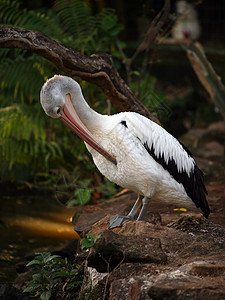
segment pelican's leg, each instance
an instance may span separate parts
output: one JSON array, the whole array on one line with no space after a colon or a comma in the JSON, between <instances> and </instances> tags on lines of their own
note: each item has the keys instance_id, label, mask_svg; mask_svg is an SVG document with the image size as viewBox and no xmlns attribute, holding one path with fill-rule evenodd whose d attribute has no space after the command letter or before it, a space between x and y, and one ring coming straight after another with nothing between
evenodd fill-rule
<instances>
[{"instance_id":1,"label":"pelican's leg","mask_svg":"<svg viewBox=\"0 0 225 300\"><path fill-rule=\"evenodd\" d=\"M150 198L146 197L145 197L142 199L143 205L140 212L138 217L137 220L138 221L143 220L147 212L150 202Z\"/></svg>"},{"instance_id":2,"label":"pelican's leg","mask_svg":"<svg viewBox=\"0 0 225 300\"><path fill-rule=\"evenodd\" d=\"M114 216L112 216L108 221L110 224L111 225L107 228L111 229L113 228L122 226L125 222L130 220L130 221L134 220L134 218L142 204L142 200L143 196L139 195L134 205L131 210L127 216L123 216L118 214Z\"/></svg>"},{"instance_id":3,"label":"pelican's leg","mask_svg":"<svg viewBox=\"0 0 225 300\"><path fill-rule=\"evenodd\" d=\"M136 201L128 215L131 219L135 219L134 218L136 215L138 211L142 204L142 202L143 196L139 195L138 196L138 197Z\"/></svg>"}]
</instances>

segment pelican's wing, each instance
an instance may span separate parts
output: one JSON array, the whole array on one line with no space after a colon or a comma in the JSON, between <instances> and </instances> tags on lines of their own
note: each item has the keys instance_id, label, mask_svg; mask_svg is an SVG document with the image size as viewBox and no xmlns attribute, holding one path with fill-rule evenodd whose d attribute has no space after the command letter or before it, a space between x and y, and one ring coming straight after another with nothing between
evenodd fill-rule
<instances>
[{"instance_id":1,"label":"pelican's wing","mask_svg":"<svg viewBox=\"0 0 225 300\"><path fill-rule=\"evenodd\" d=\"M154 158L156 162L160 164L177 182L182 184L188 196L192 199L196 206L201 208L203 215L207 218L210 212L209 209L205 194L207 194L207 192L203 182L203 173L198 167L189 150L181 143L164 129L160 126L148 119L136 113L128 113L124 121L124 125L131 131L133 135L137 137L144 146L147 152Z\"/></svg>"}]
</instances>

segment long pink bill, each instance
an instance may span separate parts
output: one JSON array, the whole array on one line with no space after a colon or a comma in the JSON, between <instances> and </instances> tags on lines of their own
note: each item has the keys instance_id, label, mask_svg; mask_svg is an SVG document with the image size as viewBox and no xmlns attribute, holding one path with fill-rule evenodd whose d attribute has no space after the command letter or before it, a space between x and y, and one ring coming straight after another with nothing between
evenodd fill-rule
<instances>
[{"instance_id":1,"label":"long pink bill","mask_svg":"<svg viewBox=\"0 0 225 300\"><path fill-rule=\"evenodd\" d=\"M100 145L95 140L92 135L82 122L76 112L73 106L71 101L70 94L67 94L65 100L65 105L64 105L62 114L60 118L64 123L68 126L81 138L94 149L114 164L116 165L117 163L116 159L111 155Z\"/></svg>"}]
</instances>

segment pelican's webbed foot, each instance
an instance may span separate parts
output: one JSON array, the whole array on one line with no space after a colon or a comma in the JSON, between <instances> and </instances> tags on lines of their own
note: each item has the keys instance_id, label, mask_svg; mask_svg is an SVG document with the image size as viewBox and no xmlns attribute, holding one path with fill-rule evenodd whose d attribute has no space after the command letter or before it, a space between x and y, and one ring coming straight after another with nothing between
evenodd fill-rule
<instances>
[{"instance_id":1,"label":"pelican's webbed foot","mask_svg":"<svg viewBox=\"0 0 225 300\"><path fill-rule=\"evenodd\" d=\"M133 221L134 219L132 217L128 216L123 216L118 214L116 215L111 217L108 221L110 224L108 228L108 229L112 229L117 227L121 227L126 221Z\"/></svg>"}]
</instances>

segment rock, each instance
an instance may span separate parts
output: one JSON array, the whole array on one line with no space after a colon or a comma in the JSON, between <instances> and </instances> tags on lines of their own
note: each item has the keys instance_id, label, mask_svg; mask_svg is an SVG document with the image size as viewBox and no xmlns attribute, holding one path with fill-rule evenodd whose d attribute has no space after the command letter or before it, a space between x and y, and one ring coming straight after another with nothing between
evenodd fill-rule
<instances>
[{"instance_id":1,"label":"rock","mask_svg":"<svg viewBox=\"0 0 225 300\"><path fill-rule=\"evenodd\" d=\"M208 221L205 219L188 215L182 217L175 221L170 223L166 226L171 227L188 232L188 234L195 236L196 235L200 235L207 236L207 239L212 239L217 242L221 244L225 244L225 228L221 227L221 226Z\"/></svg>"},{"instance_id":2,"label":"rock","mask_svg":"<svg viewBox=\"0 0 225 300\"><path fill-rule=\"evenodd\" d=\"M89 205L83 206L79 209L78 207L76 210L76 214L78 214L79 216L76 222L75 223L75 231L80 232L86 233L90 230L91 230L93 224L105 217L106 215L111 214L115 214L119 211L121 215L126 215L130 210L135 202L137 195L133 192L129 191L124 193L118 197L115 196L115 197L110 200L106 202L101 203L97 205ZM74 219L76 219L76 215L75 215Z\"/></svg>"},{"instance_id":3,"label":"rock","mask_svg":"<svg viewBox=\"0 0 225 300\"><path fill-rule=\"evenodd\" d=\"M27 294L25 294L21 291L15 287L9 284L0 284L0 300L28 300Z\"/></svg>"},{"instance_id":4,"label":"rock","mask_svg":"<svg viewBox=\"0 0 225 300\"><path fill-rule=\"evenodd\" d=\"M206 143L203 151L202 152L202 156L207 158L217 156L224 156L224 146L219 143L220 142L213 141L211 142Z\"/></svg>"},{"instance_id":5,"label":"rock","mask_svg":"<svg viewBox=\"0 0 225 300\"><path fill-rule=\"evenodd\" d=\"M160 300L168 299L171 300L175 299L184 300L194 299L203 300L209 300L213 299L217 300L224 299L225 294L224 283L225 285L225 280L223 276L224 266L220 267L219 262L216 266L209 262L200 261L185 265L174 270L169 270L166 272L158 271L159 274L151 272L147 273L145 272L138 275L135 273L127 273L123 274L122 278L118 277L117 280L114 276L114 280L109 279L110 284L109 295L109 299L113 300L120 299L132 299L143 300L147 299ZM220 278L209 278L210 274L205 277L202 277L208 273L204 270L210 270L213 268L216 274L220 275ZM200 273L197 272L201 269Z\"/></svg>"},{"instance_id":6,"label":"rock","mask_svg":"<svg viewBox=\"0 0 225 300\"><path fill-rule=\"evenodd\" d=\"M78 299L86 299L95 300L104 299L104 296L107 291L106 286L107 285L106 280L108 273L100 273L94 268L92 268L87 266L87 261L85 262L84 271L84 276L81 289L79 293L79 295Z\"/></svg>"},{"instance_id":7,"label":"rock","mask_svg":"<svg viewBox=\"0 0 225 300\"><path fill-rule=\"evenodd\" d=\"M102 237L98 239L94 245L92 251L88 257L88 266L96 268L100 272L105 272L108 270L112 270L120 264L124 262L128 262L161 263L166 262L167 257L161 248L161 244L159 238L152 238L147 235L140 235L142 236L134 235L123 235L117 234L112 231L107 230L102 233Z\"/></svg>"},{"instance_id":8,"label":"rock","mask_svg":"<svg viewBox=\"0 0 225 300\"><path fill-rule=\"evenodd\" d=\"M27 272L29 269L27 266L28 261L23 261L25 262L21 262L17 263L15 267L17 274L19 274Z\"/></svg>"},{"instance_id":9,"label":"rock","mask_svg":"<svg viewBox=\"0 0 225 300\"><path fill-rule=\"evenodd\" d=\"M182 216L182 217L168 224L169 227L165 226L151 224L143 221L126 222L123 227L118 228L114 228L111 232L117 233L118 235L129 236L134 239L142 240L140 245L143 245L144 238L149 238L160 239L162 249L167 256L169 260L176 258L177 261L182 260L181 256L190 255L190 262L197 257L204 254L209 255L206 250L210 250L210 255L221 255L225 248L225 228L212 223L203 218L191 216ZM109 226L107 222L110 216L107 216L92 226L91 234L98 235Z\"/></svg>"},{"instance_id":10,"label":"rock","mask_svg":"<svg viewBox=\"0 0 225 300\"><path fill-rule=\"evenodd\" d=\"M108 273L107 272L103 273L98 272L95 268L89 267L87 267L87 272L89 273L88 277L90 278L91 282L91 286L94 287L108 275Z\"/></svg>"},{"instance_id":11,"label":"rock","mask_svg":"<svg viewBox=\"0 0 225 300\"><path fill-rule=\"evenodd\" d=\"M51 255L57 255L61 257L62 258L67 258L68 261L72 261L76 258L75 257L80 240L76 239L74 239L70 241L64 247L58 250L52 251L51 250Z\"/></svg>"},{"instance_id":12,"label":"rock","mask_svg":"<svg viewBox=\"0 0 225 300\"><path fill-rule=\"evenodd\" d=\"M189 129L188 133L184 134L180 139L182 143L186 145L192 152L194 148L195 149L199 142L199 141L206 133L207 132L206 129L200 128Z\"/></svg>"},{"instance_id":13,"label":"rock","mask_svg":"<svg viewBox=\"0 0 225 300\"><path fill-rule=\"evenodd\" d=\"M116 280L111 284L109 292L109 300L117 300L122 299L126 300L131 299L135 299L150 300L149 296L145 293L142 292L142 290L143 282L145 278L143 277L132 277L130 278L125 278Z\"/></svg>"},{"instance_id":14,"label":"rock","mask_svg":"<svg viewBox=\"0 0 225 300\"><path fill-rule=\"evenodd\" d=\"M185 265L178 269L170 272L160 274L154 281L151 286L148 290L148 294L152 300L156 300L167 299L171 300L175 299L182 300L196 299L201 300L219 300L225 298L225 279L223 275L219 278L214 278L209 272L207 277L203 277L202 273L196 272L196 270L204 270L203 274L207 274L206 270L213 268L215 272L221 275L222 269L219 265L215 266L206 262L202 261ZM219 269L219 273L215 271ZM209 281L209 276L211 276Z\"/></svg>"},{"instance_id":15,"label":"rock","mask_svg":"<svg viewBox=\"0 0 225 300\"><path fill-rule=\"evenodd\" d=\"M188 133L182 136L181 140L193 153L196 157L196 155L202 158L215 158L220 159L224 156L225 148L224 149L225 141L225 121L220 121L210 124L207 128L201 129L203 128L194 128L189 130Z\"/></svg>"},{"instance_id":16,"label":"rock","mask_svg":"<svg viewBox=\"0 0 225 300\"><path fill-rule=\"evenodd\" d=\"M108 280L108 284L110 285L109 294L109 299L149 299L148 294L144 291L145 287L144 281L149 282L149 278L154 274L158 274L158 265L151 264L135 263L126 263L121 265L118 269L113 270L109 275Z\"/></svg>"},{"instance_id":17,"label":"rock","mask_svg":"<svg viewBox=\"0 0 225 300\"><path fill-rule=\"evenodd\" d=\"M208 130L211 131L223 133L225 133L225 121L220 121L212 123L208 126Z\"/></svg>"},{"instance_id":18,"label":"rock","mask_svg":"<svg viewBox=\"0 0 225 300\"><path fill-rule=\"evenodd\" d=\"M167 225L153 224L142 221L126 222L123 227L107 230L109 216L107 216L92 226L91 234L99 235L103 229L102 237L96 242L87 260L89 272L88 276L92 283L93 289L89 293L88 299L103 299L106 295L110 300L129 299L145 300L156 299L176 299L180 300L193 299L203 300L220 299L225 299L225 228L208 221L201 217L185 215Z\"/></svg>"},{"instance_id":19,"label":"rock","mask_svg":"<svg viewBox=\"0 0 225 300\"><path fill-rule=\"evenodd\" d=\"M144 220L149 223L158 225L162 225L162 222L160 214L157 212L153 212L149 211L151 212L147 212L146 216Z\"/></svg>"},{"instance_id":20,"label":"rock","mask_svg":"<svg viewBox=\"0 0 225 300\"><path fill-rule=\"evenodd\" d=\"M196 276L203 277L210 277L208 276L214 277L223 276L225 273L225 266L224 262L207 262L209 263L200 261L201 262L195 262L189 265L189 273Z\"/></svg>"}]
</instances>

